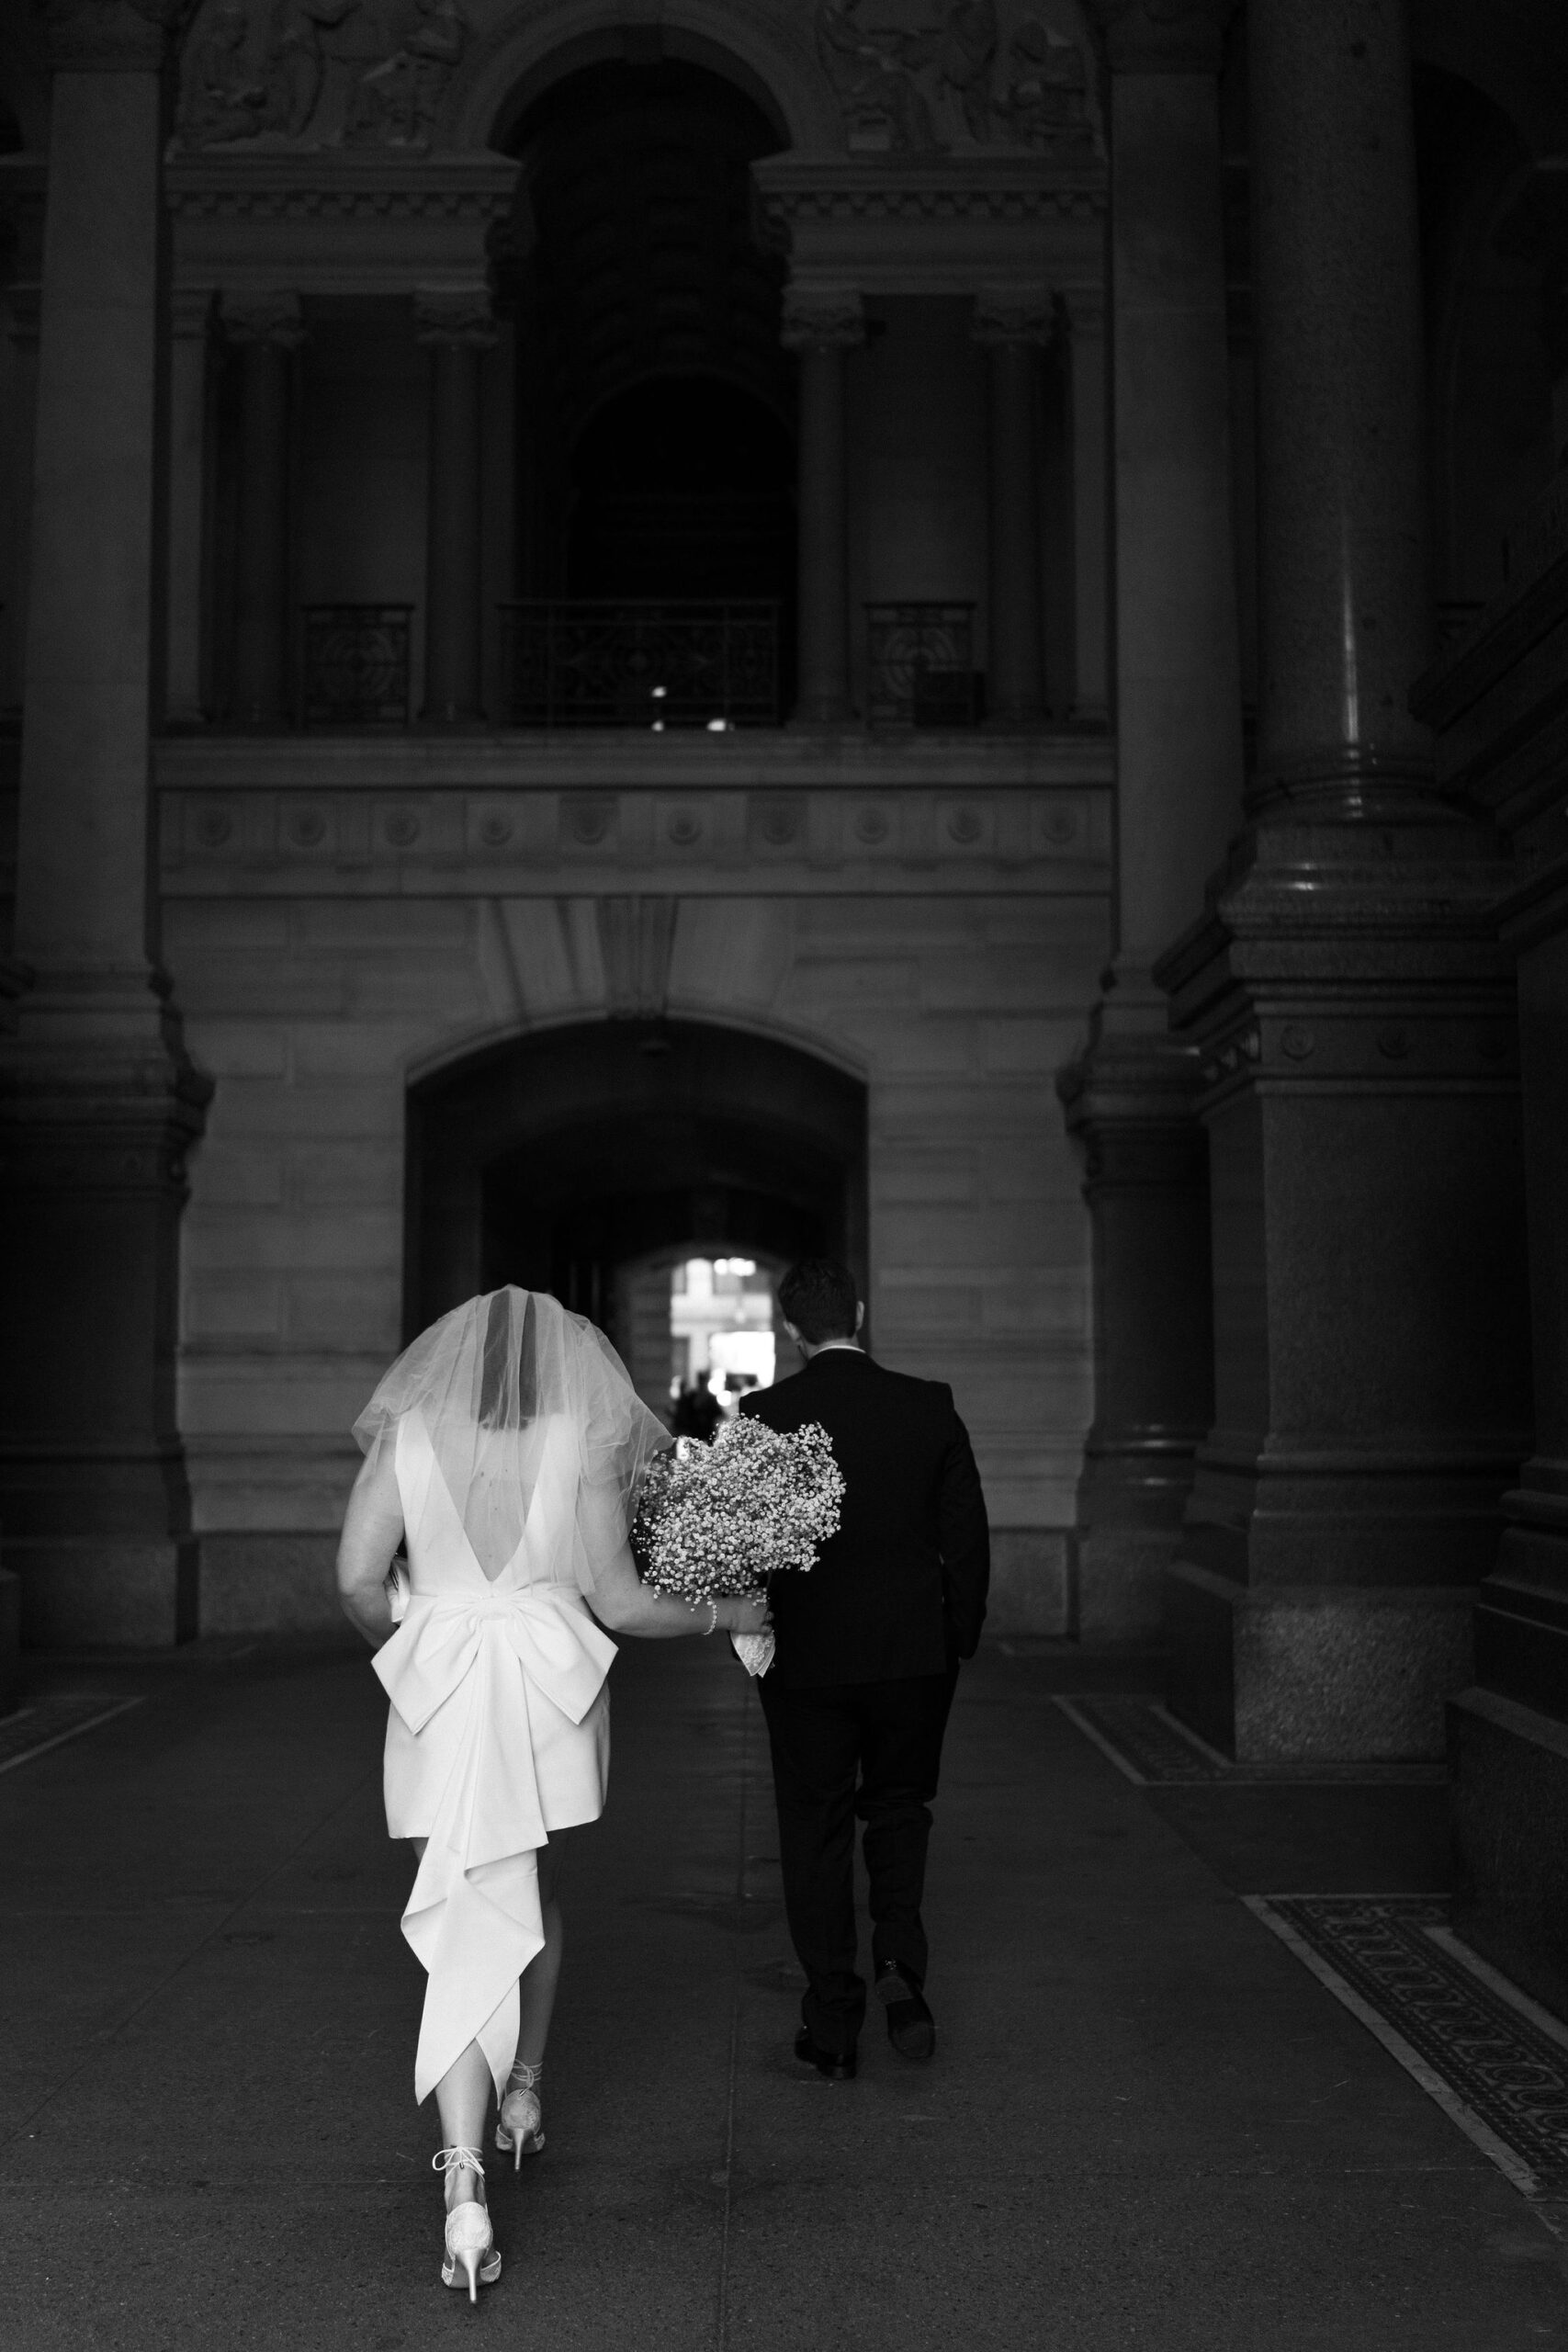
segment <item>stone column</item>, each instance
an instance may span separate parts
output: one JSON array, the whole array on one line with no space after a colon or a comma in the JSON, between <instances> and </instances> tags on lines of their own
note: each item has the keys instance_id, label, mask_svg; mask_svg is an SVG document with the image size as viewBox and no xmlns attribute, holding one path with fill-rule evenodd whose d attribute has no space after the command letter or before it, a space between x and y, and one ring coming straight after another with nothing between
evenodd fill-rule
<instances>
[{"instance_id":1,"label":"stone column","mask_svg":"<svg viewBox=\"0 0 1568 2352\"><path fill-rule=\"evenodd\" d=\"M22 1576L24 1637L55 1644L169 1642L194 1630L195 1555L174 1396L178 1217L185 1195L183 1159L209 1090L186 1059L157 954L150 845L150 743L155 651L165 240L160 205L169 30L178 8L104 4L50 15L51 96L18 837L17 951L25 987L0 1069L5 1133L0 1275L8 1324L0 1363L0 1476L7 1566Z\"/></svg>"},{"instance_id":2,"label":"stone column","mask_svg":"<svg viewBox=\"0 0 1568 2352\"><path fill-rule=\"evenodd\" d=\"M1042 717L1043 677L1036 434L1038 348L1050 338L1054 325L1048 296L992 291L976 300L975 337L987 348L988 386L987 506L988 554L987 716L1003 727L1036 724Z\"/></svg>"},{"instance_id":3,"label":"stone column","mask_svg":"<svg viewBox=\"0 0 1568 2352\"><path fill-rule=\"evenodd\" d=\"M37 284L13 284L6 289L6 333L11 347L9 398L6 404L4 454L0 458L0 591L6 609L0 619L0 711L20 709L25 660L27 592L33 467L39 299Z\"/></svg>"},{"instance_id":4,"label":"stone column","mask_svg":"<svg viewBox=\"0 0 1568 2352\"><path fill-rule=\"evenodd\" d=\"M1173 1704L1213 1739L1248 1758L1383 1758L1441 1753L1444 1699L1468 1678L1472 1587L1492 1560L1529 1414L1517 1082L1510 1067L1512 983L1487 912L1502 881L1493 836L1437 799L1428 740L1408 707L1430 635L1423 533L1420 292L1410 89L1403 11L1382 0L1337 0L1329 18L1292 0L1250 0L1247 16L1261 562L1259 734L1249 828L1212 885L1209 913L1159 966L1179 1034L1199 1048L1213 1203L1217 1423L1199 1456L1182 1563L1168 1583Z\"/></svg>"},{"instance_id":5,"label":"stone column","mask_svg":"<svg viewBox=\"0 0 1568 2352\"><path fill-rule=\"evenodd\" d=\"M1105 345L1105 292L1100 285L1064 289L1062 304L1066 338L1073 491L1074 720L1086 725L1104 726L1109 713L1108 540L1111 501L1108 465L1108 397Z\"/></svg>"},{"instance_id":6,"label":"stone column","mask_svg":"<svg viewBox=\"0 0 1568 2352\"><path fill-rule=\"evenodd\" d=\"M1211 6L1100 9L1111 74L1111 312L1113 363L1117 854L1112 956L1085 1056L1058 1080L1071 1129L1084 1144L1096 1286L1096 1408L1079 1493L1080 1623L1087 1637L1148 1637L1160 1626L1165 1573L1177 1557L1195 1451L1213 1415L1206 1149L1195 1114L1198 1055L1168 1034L1166 1001L1150 976L1155 959L1201 910L1204 878L1241 817L1242 740L1228 439L1228 392L1217 99L1223 0Z\"/></svg>"},{"instance_id":7,"label":"stone column","mask_svg":"<svg viewBox=\"0 0 1568 2352\"><path fill-rule=\"evenodd\" d=\"M797 449L797 675L795 718L803 723L841 724L852 716L849 662L844 378L845 354L864 340L863 311L859 295L814 295L796 288L786 298L784 341L799 357Z\"/></svg>"},{"instance_id":8,"label":"stone column","mask_svg":"<svg viewBox=\"0 0 1568 2352\"><path fill-rule=\"evenodd\" d=\"M175 725L195 726L206 719L204 662L206 508L209 463L207 424L213 300L210 288L183 292L172 299L169 379L167 672L165 718Z\"/></svg>"},{"instance_id":9,"label":"stone column","mask_svg":"<svg viewBox=\"0 0 1568 2352\"><path fill-rule=\"evenodd\" d=\"M299 297L288 291L224 298L221 318L229 342L238 349L241 371L234 643L231 715L243 727L278 728L289 717L290 428L295 354L304 337Z\"/></svg>"},{"instance_id":10,"label":"stone column","mask_svg":"<svg viewBox=\"0 0 1568 2352\"><path fill-rule=\"evenodd\" d=\"M428 469L425 720L445 725L472 724L479 718L483 643L480 595L480 356L497 340L488 294L483 288L422 293L415 300L420 341L431 353L430 443Z\"/></svg>"}]
</instances>

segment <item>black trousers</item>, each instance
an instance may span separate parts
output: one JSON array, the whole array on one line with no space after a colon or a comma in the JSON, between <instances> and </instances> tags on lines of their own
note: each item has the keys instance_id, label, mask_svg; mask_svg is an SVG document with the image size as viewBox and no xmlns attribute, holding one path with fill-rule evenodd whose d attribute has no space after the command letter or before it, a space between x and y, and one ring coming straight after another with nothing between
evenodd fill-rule
<instances>
[{"instance_id":1,"label":"black trousers","mask_svg":"<svg viewBox=\"0 0 1568 2352\"><path fill-rule=\"evenodd\" d=\"M819 2047L841 2053L853 2046L865 2013L866 1988L858 1972L853 1877L854 1821L864 1823L863 1855L869 1878L874 1966L895 1960L920 1984L927 1972L928 1945L919 1912L943 1734L958 1675L955 1667L942 1674L868 1683L786 1690L764 1676L759 1690L770 1736L778 1815L784 1895L790 1934L808 1980L802 2017Z\"/></svg>"}]
</instances>

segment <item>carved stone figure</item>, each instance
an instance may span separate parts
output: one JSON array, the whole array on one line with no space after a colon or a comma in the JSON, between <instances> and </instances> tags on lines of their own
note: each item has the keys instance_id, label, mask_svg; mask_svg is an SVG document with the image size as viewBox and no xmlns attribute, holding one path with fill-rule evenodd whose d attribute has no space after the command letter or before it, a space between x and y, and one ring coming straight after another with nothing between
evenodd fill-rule
<instances>
[{"instance_id":1,"label":"carved stone figure","mask_svg":"<svg viewBox=\"0 0 1568 2352\"><path fill-rule=\"evenodd\" d=\"M188 140L198 146L254 138L265 125L268 104L267 82L254 74L250 63L250 24L244 0L223 0L206 18L200 37L195 41L188 68L184 128Z\"/></svg>"},{"instance_id":2,"label":"carved stone figure","mask_svg":"<svg viewBox=\"0 0 1568 2352\"><path fill-rule=\"evenodd\" d=\"M930 31L904 37L900 44L902 62L910 69L933 67L942 94L958 106L969 136L979 143L989 140L992 133L990 79L998 36L995 0L958 0L946 10L942 23Z\"/></svg>"},{"instance_id":3,"label":"carved stone figure","mask_svg":"<svg viewBox=\"0 0 1568 2352\"><path fill-rule=\"evenodd\" d=\"M818 61L843 110L850 149L871 152L934 149L938 144L928 107L898 55L907 36L865 28L858 20L859 0L820 0L814 23Z\"/></svg>"},{"instance_id":4,"label":"carved stone figure","mask_svg":"<svg viewBox=\"0 0 1568 2352\"><path fill-rule=\"evenodd\" d=\"M209 0L186 57L180 137L186 145L201 149L253 140L273 144L427 146L446 88L467 44L469 24L461 0Z\"/></svg>"},{"instance_id":5,"label":"carved stone figure","mask_svg":"<svg viewBox=\"0 0 1568 2352\"><path fill-rule=\"evenodd\" d=\"M1008 57L1006 92L995 109L1008 139L1036 150L1068 143L1089 145L1093 140L1089 114L1087 66L1078 44L1032 17L1016 29Z\"/></svg>"}]
</instances>

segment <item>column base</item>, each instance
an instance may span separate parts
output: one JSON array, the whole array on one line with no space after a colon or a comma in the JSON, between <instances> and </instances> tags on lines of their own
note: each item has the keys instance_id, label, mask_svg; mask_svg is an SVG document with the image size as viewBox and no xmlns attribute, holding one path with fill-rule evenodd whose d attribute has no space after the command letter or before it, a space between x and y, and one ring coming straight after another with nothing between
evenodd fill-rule
<instances>
[{"instance_id":1,"label":"column base","mask_svg":"<svg viewBox=\"0 0 1568 2352\"><path fill-rule=\"evenodd\" d=\"M200 1538L199 1614L202 1634L348 1631L339 1604L333 1572L338 1538L334 1532L269 1532L206 1533Z\"/></svg>"},{"instance_id":2,"label":"column base","mask_svg":"<svg viewBox=\"0 0 1568 2352\"><path fill-rule=\"evenodd\" d=\"M1488 1690L1473 1687L1461 1691L1448 1708L1456 1871L1453 1925L1467 1943L1554 2013L1568 2018L1568 1846L1562 1830L1568 1815L1568 1724Z\"/></svg>"},{"instance_id":3,"label":"column base","mask_svg":"<svg viewBox=\"0 0 1568 2352\"><path fill-rule=\"evenodd\" d=\"M1103 1523L1083 1503L1080 1492L1080 1510L1086 1521L1077 1537L1077 1608L1076 1632L1083 1642L1095 1644L1153 1643L1161 1638L1166 1579L1180 1551L1179 1528Z\"/></svg>"},{"instance_id":4,"label":"column base","mask_svg":"<svg viewBox=\"0 0 1568 2352\"><path fill-rule=\"evenodd\" d=\"M1165 1589L1165 1639L1169 1661L1168 1704L1199 1735L1241 1762L1280 1763L1436 1760L1445 1754L1444 1704L1472 1674L1473 1589L1462 1587L1247 1587L1184 1560L1168 1573Z\"/></svg>"},{"instance_id":5,"label":"column base","mask_svg":"<svg viewBox=\"0 0 1568 2352\"><path fill-rule=\"evenodd\" d=\"M192 1537L141 1539L109 1536L102 1538L6 1541L6 1557L20 1581L20 1639L29 1649L164 1648L193 1638L197 1631L197 1543Z\"/></svg>"}]
</instances>

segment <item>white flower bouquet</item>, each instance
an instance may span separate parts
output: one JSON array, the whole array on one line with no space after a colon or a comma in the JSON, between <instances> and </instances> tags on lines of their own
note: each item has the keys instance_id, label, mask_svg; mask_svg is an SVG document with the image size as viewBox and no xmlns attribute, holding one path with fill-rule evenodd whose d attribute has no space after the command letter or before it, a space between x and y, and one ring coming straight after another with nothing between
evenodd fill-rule
<instances>
[{"instance_id":1,"label":"white flower bouquet","mask_svg":"<svg viewBox=\"0 0 1568 2352\"><path fill-rule=\"evenodd\" d=\"M685 1437L651 1464L642 1489L630 1540L644 1581L656 1589L696 1605L726 1597L754 1597L776 1572L811 1569L822 1543L838 1531L844 1484L826 1430L815 1421L790 1434L779 1434L751 1417L741 1416L722 1425L711 1445ZM765 1673L774 1655L772 1632L730 1637L739 1657L751 1675Z\"/></svg>"}]
</instances>

